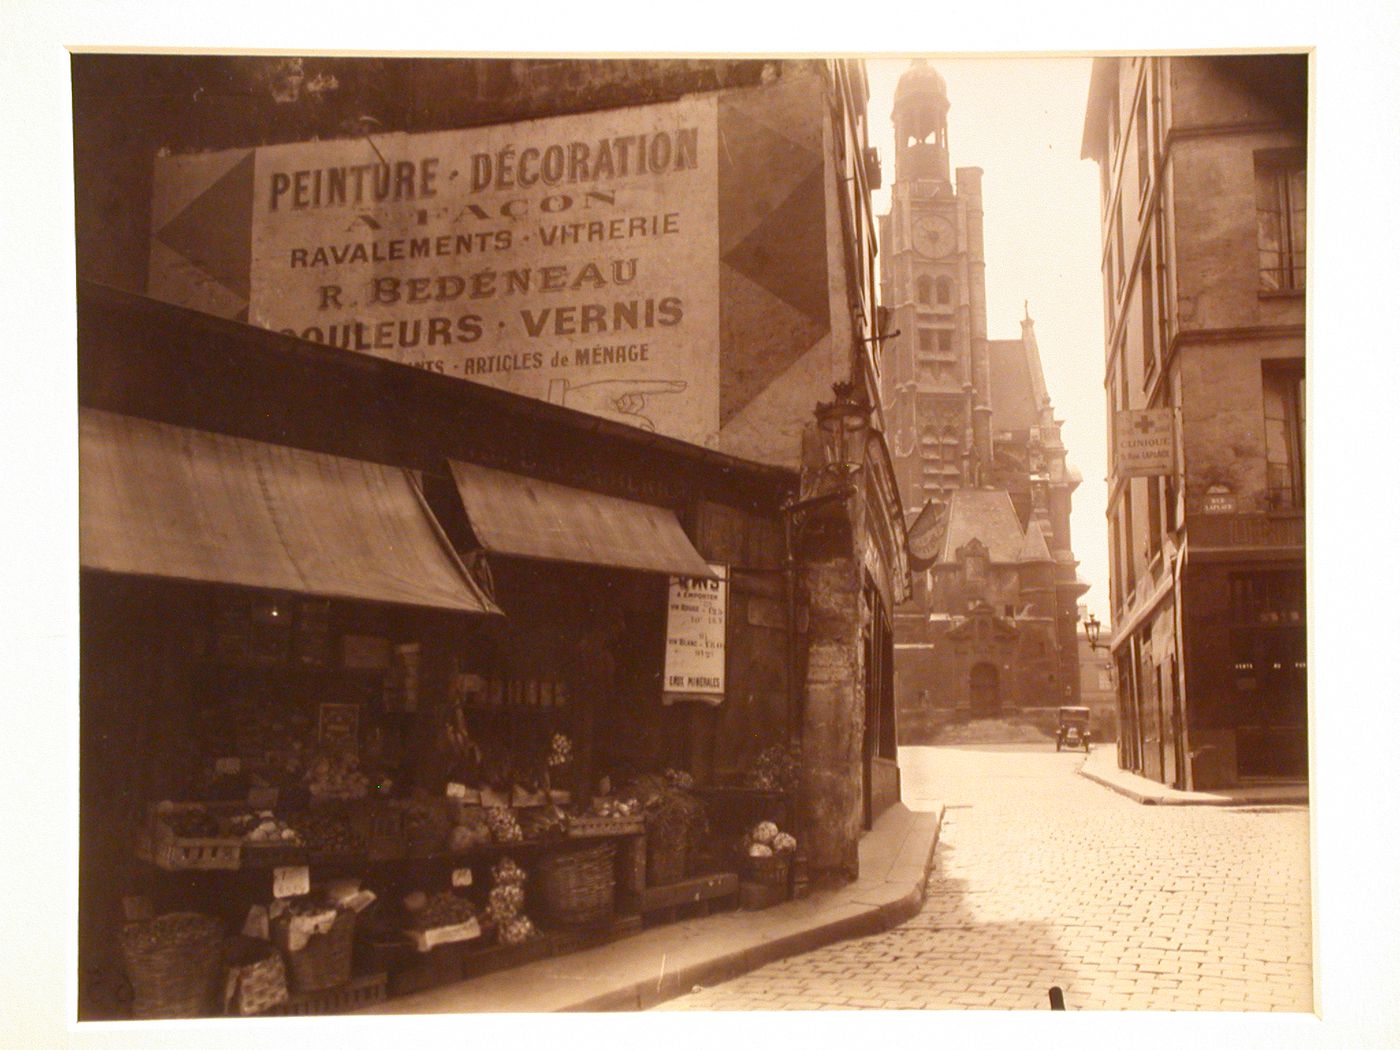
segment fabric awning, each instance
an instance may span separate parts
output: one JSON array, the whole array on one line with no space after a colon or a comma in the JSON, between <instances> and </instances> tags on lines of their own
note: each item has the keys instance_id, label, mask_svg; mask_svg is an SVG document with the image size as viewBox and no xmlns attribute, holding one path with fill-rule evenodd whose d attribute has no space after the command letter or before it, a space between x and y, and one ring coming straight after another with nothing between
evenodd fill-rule
<instances>
[{"instance_id":1,"label":"fabric awning","mask_svg":"<svg viewBox=\"0 0 1400 1050\"><path fill-rule=\"evenodd\" d=\"M671 575L708 578L714 575L684 533L673 512L668 509L452 460L452 471L472 528L483 547L493 552L524 557L665 573Z\"/></svg>"},{"instance_id":2,"label":"fabric awning","mask_svg":"<svg viewBox=\"0 0 1400 1050\"><path fill-rule=\"evenodd\" d=\"M405 470L84 408L80 410L80 556L82 567L101 571L243 585L258 588L478 613L501 612L464 570Z\"/></svg>"}]
</instances>

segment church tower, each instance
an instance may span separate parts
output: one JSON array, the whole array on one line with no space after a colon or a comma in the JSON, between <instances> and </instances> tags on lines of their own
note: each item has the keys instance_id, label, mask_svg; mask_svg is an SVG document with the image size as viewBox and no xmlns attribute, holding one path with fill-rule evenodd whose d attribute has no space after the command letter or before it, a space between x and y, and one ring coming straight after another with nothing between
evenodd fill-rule
<instances>
[{"instance_id":1,"label":"church tower","mask_svg":"<svg viewBox=\"0 0 1400 1050\"><path fill-rule=\"evenodd\" d=\"M894 310L894 327L902 334L894 341L892 366L886 366L883 391L900 489L907 514L917 513L929 503L944 508L954 488L979 485L991 470L992 452L988 377L980 168L960 168L950 180L947 116L950 106L943 76L920 59L899 79L892 116L897 137L891 211L881 218L883 302Z\"/></svg>"},{"instance_id":2,"label":"church tower","mask_svg":"<svg viewBox=\"0 0 1400 1050\"><path fill-rule=\"evenodd\" d=\"M1070 537L1070 504L1079 476L1069 464L1046 385L1035 331L1028 307L1017 339L988 339L983 236L982 169L950 167L947 82L930 64L916 60L897 84L892 117L896 139L890 213L880 217L882 305L892 310L896 337L886 344L883 386L887 431L909 532L914 597L896 612L895 633L903 661L896 689L901 732L912 740L948 720L1075 703L1079 699L1077 600L1088 587L1078 577Z\"/></svg>"}]
</instances>

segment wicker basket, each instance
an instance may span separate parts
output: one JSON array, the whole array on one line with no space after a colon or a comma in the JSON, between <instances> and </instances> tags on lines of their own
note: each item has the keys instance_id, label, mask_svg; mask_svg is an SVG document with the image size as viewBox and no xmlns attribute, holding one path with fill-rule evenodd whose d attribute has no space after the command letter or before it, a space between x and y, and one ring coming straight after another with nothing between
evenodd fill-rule
<instances>
[{"instance_id":1,"label":"wicker basket","mask_svg":"<svg viewBox=\"0 0 1400 1050\"><path fill-rule=\"evenodd\" d=\"M289 946L290 924L286 918L279 919L274 926L274 938L287 963L292 990L299 993L317 991L334 987L350 980L355 922L355 912L341 909L329 931L323 934L312 934L305 947L294 951Z\"/></svg>"},{"instance_id":2,"label":"wicker basket","mask_svg":"<svg viewBox=\"0 0 1400 1050\"><path fill-rule=\"evenodd\" d=\"M609 844L564 851L543 858L537 867L545 906L550 919L560 924L582 924L610 918L613 912L615 879L614 870L615 845Z\"/></svg>"},{"instance_id":3,"label":"wicker basket","mask_svg":"<svg viewBox=\"0 0 1400 1050\"><path fill-rule=\"evenodd\" d=\"M149 921L130 924L123 929L121 938L123 959L133 992L132 1015L136 1019L185 1018L215 1015L218 1011L218 987L223 959L221 925L217 919L195 913L171 913Z\"/></svg>"},{"instance_id":4,"label":"wicker basket","mask_svg":"<svg viewBox=\"0 0 1400 1050\"><path fill-rule=\"evenodd\" d=\"M658 836L654 831L647 835L646 881L649 886L669 885L682 880L686 874L688 854L688 839L683 835Z\"/></svg>"},{"instance_id":5,"label":"wicker basket","mask_svg":"<svg viewBox=\"0 0 1400 1050\"><path fill-rule=\"evenodd\" d=\"M744 878L748 881L783 889L787 889L790 867L790 857L785 855L758 856L746 856L744 863Z\"/></svg>"},{"instance_id":6,"label":"wicker basket","mask_svg":"<svg viewBox=\"0 0 1400 1050\"><path fill-rule=\"evenodd\" d=\"M286 1002L289 994L285 966L282 956L273 945L265 941L247 937L237 937L229 941L226 954L227 965L224 986L224 1013L235 1016L250 1016L263 1013Z\"/></svg>"}]
</instances>

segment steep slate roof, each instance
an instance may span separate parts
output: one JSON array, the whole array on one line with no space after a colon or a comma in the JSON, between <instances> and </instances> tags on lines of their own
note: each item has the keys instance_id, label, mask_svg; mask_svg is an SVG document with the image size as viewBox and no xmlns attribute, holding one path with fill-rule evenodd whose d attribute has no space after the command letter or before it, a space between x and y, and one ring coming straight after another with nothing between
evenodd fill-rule
<instances>
[{"instance_id":1,"label":"steep slate roof","mask_svg":"<svg viewBox=\"0 0 1400 1050\"><path fill-rule=\"evenodd\" d=\"M990 562L1016 564L1025 539L1008 492L1002 489L957 489L951 494L947 528L939 562L955 561L957 550L975 537L988 549Z\"/></svg>"},{"instance_id":2,"label":"steep slate roof","mask_svg":"<svg viewBox=\"0 0 1400 1050\"><path fill-rule=\"evenodd\" d=\"M990 386L989 397L992 410L992 430L997 431L1024 431L1038 424L1038 414L1026 348L1022 340L989 340L987 344Z\"/></svg>"},{"instance_id":3,"label":"steep slate roof","mask_svg":"<svg viewBox=\"0 0 1400 1050\"><path fill-rule=\"evenodd\" d=\"M1027 528L1024 541L1017 559L1018 563L1053 562L1052 558L1039 521L1032 520Z\"/></svg>"}]
</instances>

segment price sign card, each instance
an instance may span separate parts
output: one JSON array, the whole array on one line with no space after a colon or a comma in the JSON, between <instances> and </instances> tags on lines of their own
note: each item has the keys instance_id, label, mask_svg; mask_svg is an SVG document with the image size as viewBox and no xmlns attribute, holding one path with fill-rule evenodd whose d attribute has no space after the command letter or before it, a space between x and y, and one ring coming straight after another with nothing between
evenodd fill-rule
<instances>
[{"instance_id":1,"label":"price sign card","mask_svg":"<svg viewBox=\"0 0 1400 1050\"><path fill-rule=\"evenodd\" d=\"M273 896L278 899L303 895L310 893L310 883L309 868L305 866L287 866L273 868Z\"/></svg>"},{"instance_id":2,"label":"price sign card","mask_svg":"<svg viewBox=\"0 0 1400 1050\"><path fill-rule=\"evenodd\" d=\"M452 870L451 883L452 887L470 887L473 883L473 877L471 868L465 867Z\"/></svg>"}]
</instances>

